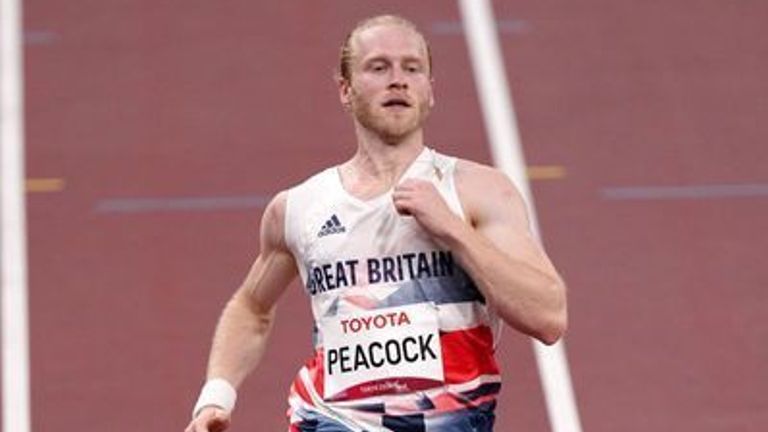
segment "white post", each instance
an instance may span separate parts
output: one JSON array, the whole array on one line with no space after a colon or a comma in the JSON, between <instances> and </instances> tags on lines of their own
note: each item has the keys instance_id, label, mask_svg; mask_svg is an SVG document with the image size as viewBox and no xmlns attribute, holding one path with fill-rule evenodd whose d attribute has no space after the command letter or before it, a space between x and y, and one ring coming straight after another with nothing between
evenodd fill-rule
<instances>
[{"instance_id":1,"label":"white post","mask_svg":"<svg viewBox=\"0 0 768 432\"><path fill-rule=\"evenodd\" d=\"M495 165L512 179L528 204L532 227L535 235L540 236L538 223L528 180L522 147L511 96L506 77L492 6L488 0L459 0L465 33L486 128ZM534 341L534 349L550 421L553 432L581 432L581 426L566 357L564 343L560 342L550 347Z\"/></svg>"},{"instance_id":2,"label":"white post","mask_svg":"<svg viewBox=\"0 0 768 432\"><path fill-rule=\"evenodd\" d=\"M3 432L30 432L29 381L29 359L26 242L23 130L23 95L21 6L19 0L0 0L0 146L0 248L2 301L2 370Z\"/></svg>"}]
</instances>

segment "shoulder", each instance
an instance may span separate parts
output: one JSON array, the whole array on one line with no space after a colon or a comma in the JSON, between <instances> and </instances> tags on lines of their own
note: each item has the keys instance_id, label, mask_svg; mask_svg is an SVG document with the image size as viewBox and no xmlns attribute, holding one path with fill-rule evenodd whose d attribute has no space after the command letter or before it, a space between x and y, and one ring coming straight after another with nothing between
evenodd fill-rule
<instances>
[{"instance_id":1,"label":"shoulder","mask_svg":"<svg viewBox=\"0 0 768 432\"><path fill-rule=\"evenodd\" d=\"M286 208L288 196L288 190L282 190L273 196L267 204L264 211L263 219L270 218L279 218L285 215Z\"/></svg>"},{"instance_id":2,"label":"shoulder","mask_svg":"<svg viewBox=\"0 0 768 432\"><path fill-rule=\"evenodd\" d=\"M262 243L275 247L284 248L286 244L285 239L285 218L287 206L288 191L284 190L277 193L269 202L266 206L262 215L261 222L261 230L260 235Z\"/></svg>"},{"instance_id":3,"label":"shoulder","mask_svg":"<svg viewBox=\"0 0 768 432\"><path fill-rule=\"evenodd\" d=\"M477 187L475 186L485 187L492 186L507 189L516 190L509 177L499 170L493 167L487 165L464 159L457 159L456 166L456 176L458 181L470 187Z\"/></svg>"},{"instance_id":4,"label":"shoulder","mask_svg":"<svg viewBox=\"0 0 768 432\"><path fill-rule=\"evenodd\" d=\"M475 162L463 159L458 159L456 164L455 175L456 183L460 193L464 195L479 195L481 199L483 196L491 198L506 198L515 201L522 201L521 195L508 176L496 168Z\"/></svg>"},{"instance_id":5,"label":"shoulder","mask_svg":"<svg viewBox=\"0 0 768 432\"><path fill-rule=\"evenodd\" d=\"M455 171L455 181L458 194L465 210L474 222L492 216L496 213L501 215L505 214L519 218L526 218L524 202L520 193L507 175L494 167L463 159L457 159Z\"/></svg>"}]
</instances>

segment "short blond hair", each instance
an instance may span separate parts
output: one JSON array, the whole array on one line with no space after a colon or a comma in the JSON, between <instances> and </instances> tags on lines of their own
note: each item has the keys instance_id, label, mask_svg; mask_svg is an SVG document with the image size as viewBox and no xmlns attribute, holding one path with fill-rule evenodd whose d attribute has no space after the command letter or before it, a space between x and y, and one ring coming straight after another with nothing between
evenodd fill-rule
<instances>
[{"instance_id":1,"label":"short blond hair","mask_svg":"<svg viewBox=\"0 0 768 432\"><path fill-rule=\"evenodd\" d=\"M389 14L384 14L371 17L360 21L346 37L341 47L340 51L339 70L338 72L339 78L347 81L351 81L351 69L352 51L351 42L354 36L359 32L378 25L389 24L394 24L402 26L411 30L417 34L422 39L427 53L428 63L428 67L430 75L432 70L432 60L430 47L425 37L413 22L401 16Z\"/></svg>"}]
</instances>

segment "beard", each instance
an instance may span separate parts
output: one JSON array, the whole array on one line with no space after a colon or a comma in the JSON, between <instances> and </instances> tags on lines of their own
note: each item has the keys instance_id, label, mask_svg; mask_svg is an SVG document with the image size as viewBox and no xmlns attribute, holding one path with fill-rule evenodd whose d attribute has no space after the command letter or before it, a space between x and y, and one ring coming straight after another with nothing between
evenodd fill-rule
<instances>
[{"instance_id":1,"label":"beard","mask_svg":"<svg viewBox=\"0 0 768 432\"><path fill-rule=\"evenodd\" d=\"M377 135L387 144L396 144L422 128L430 112L429 102L421 100L415 101L414 105L404 110L391 110L364 99L355 93L352 99L351 112L361 126Z\"/></svg>"}]
</instances>

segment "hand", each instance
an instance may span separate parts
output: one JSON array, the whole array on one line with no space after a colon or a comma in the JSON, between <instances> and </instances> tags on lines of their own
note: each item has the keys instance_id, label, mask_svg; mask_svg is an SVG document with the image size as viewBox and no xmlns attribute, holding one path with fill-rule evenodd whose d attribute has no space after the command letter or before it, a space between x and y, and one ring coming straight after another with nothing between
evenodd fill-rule
<instances>
[{"instance_id":1,"label":"hand","mask_svg":"<svg viewBox=\"0 0 768 432\"><path fill-rule=\"evenodd\" d=\"M230 414L216 406L206 406L200 410L199 414L192 420L185 430L185 432L223 432L230 426L231 420Z\"/></svg>"},{"instance_id":2,"label":"hand","mask_svg":"<svg viewBox=\"0 0 768 432\"><path fill-rule=\"evenodd\" d=\"M436 188L434 184L428 181L415 179L407 179L394 188L392 196L394 206L399 214L414 217L419 224L439 243L446 239L455 228L465 226L463 221L451 210Z\"/></svg>"}]
</instances>

